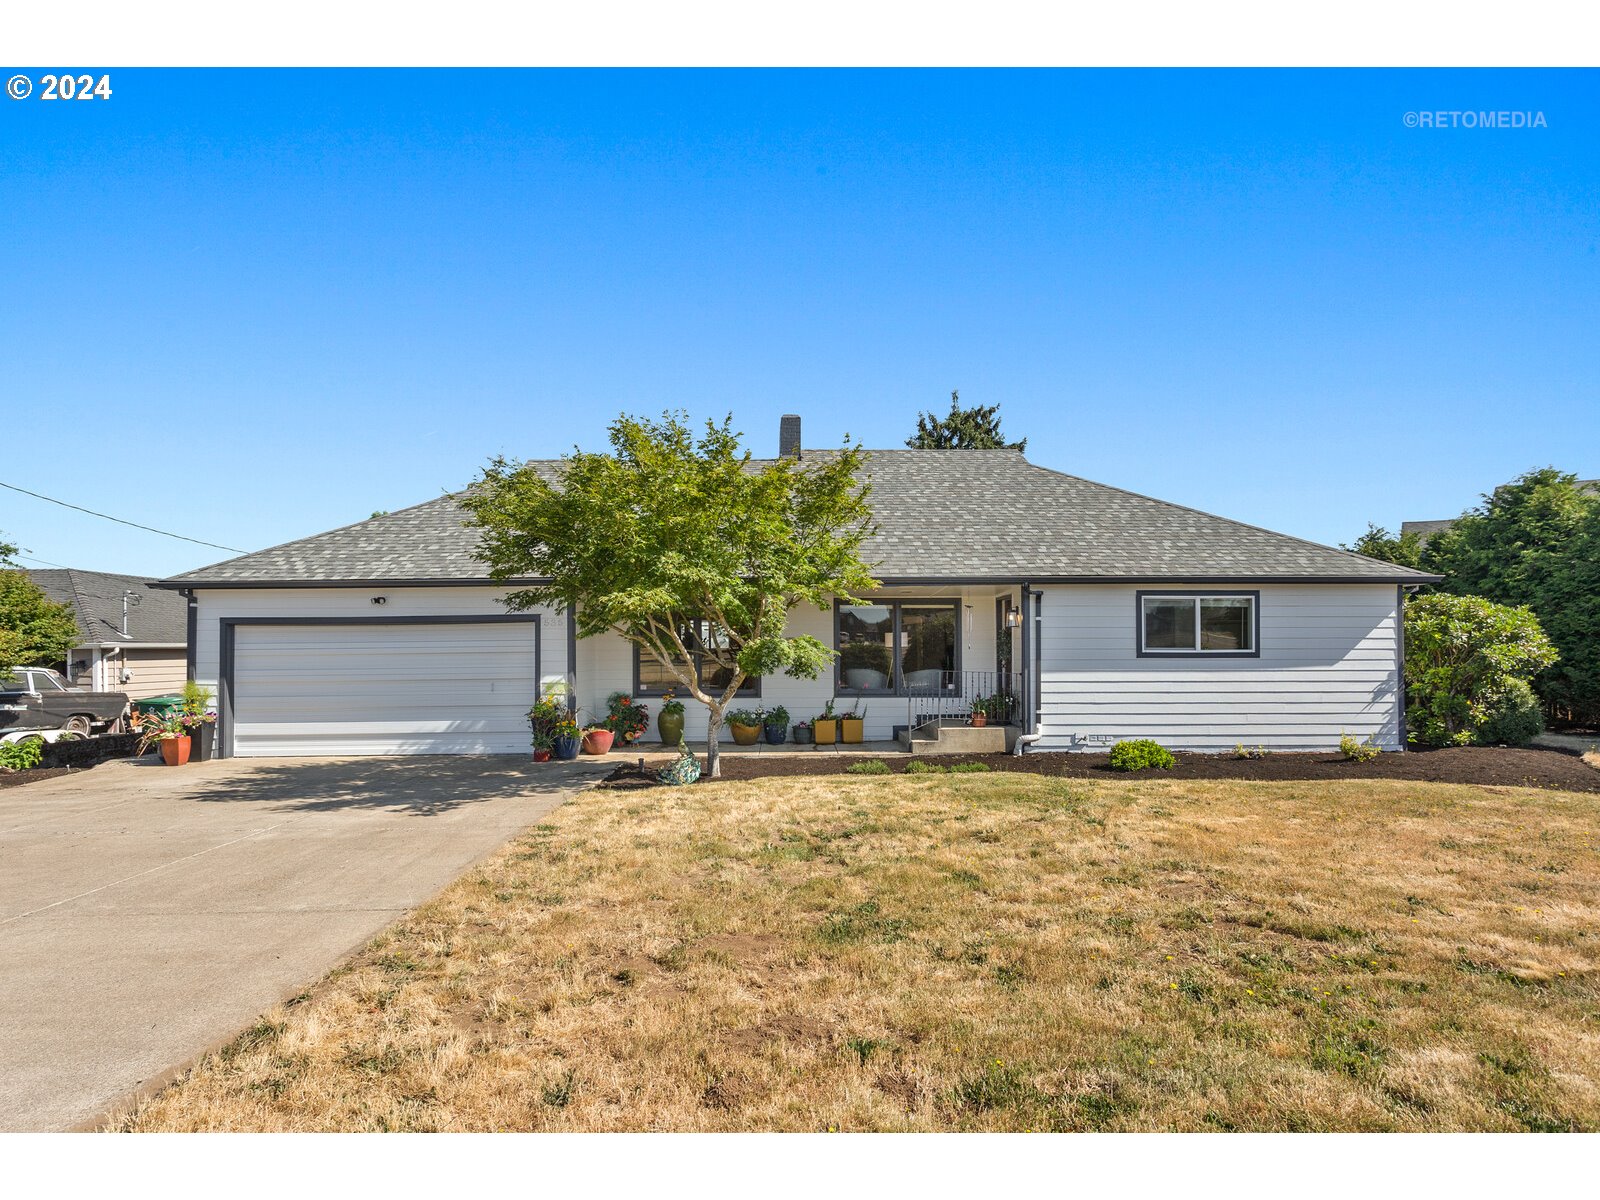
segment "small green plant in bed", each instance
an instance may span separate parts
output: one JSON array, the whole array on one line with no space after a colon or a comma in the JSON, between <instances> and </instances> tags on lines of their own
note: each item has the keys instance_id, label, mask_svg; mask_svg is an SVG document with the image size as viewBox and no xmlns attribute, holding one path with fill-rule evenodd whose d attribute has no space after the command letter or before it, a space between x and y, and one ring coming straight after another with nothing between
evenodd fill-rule
<instances>
[{"instance_id":1,"label":"small green plant in bed","mask_svg":"<svg viewBox=\"0 0 1600 1200\"><path fill-rule=\"evenodd\" d=\"M1174 767L1177 763L1172 754L1158 743L1148 739L1118 741L1109 751L1109 766L1113 769L1124 771L1135 771L1153 768L1166 770Z\"/></svg>"},{"instance_id":2,"label":"small green plant in bed","mask_svg":"<svg viewBox=\"0 0 1600 1200\"><path fill-rule=\"evenodd\" d=\"M29 770L38 767L42 757L42 740L35 738L24 741L0 744L0 771L16 771Z\"/></svg>"},{"instance_id":3,"label":"small green plant in bed","mask_svg":"<svg viewBox=\"0 0 1600 1200\"><path fill-rule=\"evenodd\" d=\"M1340 750L1346 760L1357 762L1367 762L1377 758L1381 751L1377 745L1373 744L1370 738L1364 741L1359 741L1352 735L1346 733L1341 735L1340 744Z\"/></svg>"},{"instance_id":4,"label":"small green plant in bed","mask_svg":"<svg viewBox=\"0 0 1600 1200\"><path fill-rule=\"evenodd\" d=\"M883 760L871 759L853 763L845 768L846 773L857 775L872 775L876 776L889 775L893 773L889 765Z\"/></svg>"},{"instance_id":5,"label":"small green plant in bed","mask_svg":"<svg viewBox=\"0 0 1600 1200\"><path fill-rule=\"evenodd\" d=\"M1239 760L1248 760L1263 759L1268 757L1269 752L1265 746L1260 745L1253 747L1247 747L1242 743L1236 743L1232 754L1233 758Z\"/></svg>"}]
</instances>

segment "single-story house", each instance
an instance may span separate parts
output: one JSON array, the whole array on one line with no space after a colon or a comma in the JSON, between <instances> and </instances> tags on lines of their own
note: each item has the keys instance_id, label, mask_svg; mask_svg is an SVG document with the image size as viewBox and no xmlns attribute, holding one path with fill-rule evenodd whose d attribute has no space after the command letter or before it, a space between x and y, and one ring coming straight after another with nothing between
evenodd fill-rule
<instances>
[{"instance_id":1,"label":"single-story house","mask_svg":"<svg viewBox=\"0 0 1600 1200\"><path fill-rule=\"evenodd\" d=\"M1033 465L1016 450L873 451L865 466L877 531L863 549L882 587L859 602L792 613L789 632L815 635L839 651L834 669L815 681L778 676L749 682L749 706L784 706L796 721L835 708L864 707L869 741L962 718L977 697L989 698L1007 742L1031 751L1090 750L1124 737L1151 737L1174 749L1223 752L1240 742L1282 750L1327 749L1348 732L1391 751L1404 748L1401 612L1405 591L1436 577ZM614 634L577 640L569 614L554 609L510 614L500 602L510 588L490 580L456 496L445 497L180 575L160 584L187 596L191 674L218 692L222 755L527 753L526 709L546 685L566 685L580 710L603 715L608 694L624 691L652 707L673 680ZM779 447L804 459L824 453L801 449L798 418L786 417ZM690 701L686 733L704 738L706 713Z\"/></svg>"},{"instance_id":2,"label":"single-story house","mask_svg":"<svg viewBox=\"0 0 1600 1200\"><path fill-rule=\"evenodd\" d=\"M186 605L182 597L155 586L149 577L69 569L30 569L27 576L55 602L68 604L74 612L80 641L56 667L70 682L99 691L121 691L136 699L181 691L187 677L188 637Z\"/></svg>"}]
</instances>

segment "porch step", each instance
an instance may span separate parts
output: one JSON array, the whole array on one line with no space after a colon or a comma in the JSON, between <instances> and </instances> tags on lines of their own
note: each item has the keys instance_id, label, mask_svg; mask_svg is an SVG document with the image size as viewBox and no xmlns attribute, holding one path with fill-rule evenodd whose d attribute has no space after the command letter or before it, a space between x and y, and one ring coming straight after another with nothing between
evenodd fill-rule
<instances>
[{"instance_id":1,"label":"porch step","mask_svg":"<svg viewBox=\"0 0 1600 1200\"><path fill-rule=\"evenodd\" d=\"M979 728L969 726L953 725L949 726L929 726L899 734L899 742L914 755L965 755L1006 753L1009 727L996 725Z\"/></svg>"}]
</instances>

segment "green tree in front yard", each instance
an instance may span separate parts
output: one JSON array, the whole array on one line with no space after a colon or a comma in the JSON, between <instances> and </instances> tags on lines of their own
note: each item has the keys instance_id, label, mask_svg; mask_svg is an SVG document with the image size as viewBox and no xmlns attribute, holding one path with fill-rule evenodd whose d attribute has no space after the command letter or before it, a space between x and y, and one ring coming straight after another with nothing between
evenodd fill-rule
<instances>
[{"instance_id":1,"label":"green tree in front yard","mask_svg":"<svg viewBox=\"0 0 1600 1200\"><path fill-rule=\"evenodd\" d=\"M1526 742L1539 732L1542 723L1528 679L1557 661L1558 655L1530 608L1500 605L1480 597L1438 593L1412 599L1405 608L1405 668L1408 724L1415 739L1428 746Z\"/></svg>"},{"instance_id":2,"label":"green tree in front yard","mask_svg":"<svg viewBox=\"0 0 1600 1200\"><path fill-rule=\"evenodd\" d=\"M0 677L9 674L10 668L17 666L46 665L62 659L79 638L71 606L54 602L21 569L0 569Z\"/></svg>"},{"instance_id":3,"label":"green tree in front yard","mask_svg":"<svg viewBox=\"0 0 1600 1200\"><path fill-rule=\"evenodd\" d=\"M832 663L833 651L815 638L786 634L789 612L806 603L822 609L877 586L858 552L871 527L866 485L856 480L865 454L852 444L834 453L753 465L727 418L696 436L684 414L667 413L657 422L623 415L610 426L611 453L572 452L551 480L532 465L496 459L463 501L481 535L480 556L496 580L547 580L511 593L505 602L515 610L553 604L574 612L580 638L615 632L661 664L709 713L707 775L719 774L717 741L729 706L745 679L779 673L813 679ZM722 687L708 687L694 665L695 656L721 671ZM692 647L685 642L685 627L707 621L711 634Z\"/></svg>"}]
</instances>

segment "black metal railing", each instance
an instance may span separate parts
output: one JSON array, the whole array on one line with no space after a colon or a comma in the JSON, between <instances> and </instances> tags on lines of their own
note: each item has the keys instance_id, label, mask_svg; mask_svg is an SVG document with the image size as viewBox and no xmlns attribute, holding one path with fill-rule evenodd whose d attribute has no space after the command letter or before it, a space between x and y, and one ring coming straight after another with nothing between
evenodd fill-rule
<instances>
[{"instance_id":1,"label":"black metal railing","mask_svg":"<svg viewBox=\"0 0 1600 1200\"><path fill-rule=\"evenodd\" d=\"M924 671L906 673L901 682L901 693L909 702L910 725L915 729L932 723L973 724L980 715L985 724L1003 725L1020 723L1022 710L1023 678L1020 672L978 671Z\"/></svg>"}]
</instances>

